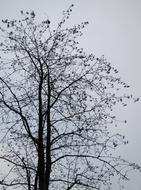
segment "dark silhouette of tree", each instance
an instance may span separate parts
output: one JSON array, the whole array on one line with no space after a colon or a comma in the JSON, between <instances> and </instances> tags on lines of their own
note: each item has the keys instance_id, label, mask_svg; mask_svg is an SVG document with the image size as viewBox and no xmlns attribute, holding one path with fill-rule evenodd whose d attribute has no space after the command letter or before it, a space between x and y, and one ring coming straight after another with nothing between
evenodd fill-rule
<instances>
[{"instance_id":1,"label":"dark silhouette of tree","mask_svg":"<svg viewBox=\"0 0 141 190\"><path fill-rule=\"evenodd\" d=\"M96 58L94 54L87 55L82 48L80 48L77 40L82 34L82 30L88 23L87 21L69 28L65 28L64 23L69 17L73 4L68 10L63 13L63 18L59 23L55 30L51 30L51 23L49 19L43 21L39 23L37 20L34 12L25 12L21 11L22 20L3 20L4 27L1 30L3 38L0 44L1 57L0 62L0 96L1 140L1 149L0 158L7 169L1 174L0 185L2 189L9 189L46 190L73 190L110 189L112 176L117 175L121 181L128 179L127 172L130 169L141 169L138 165L126 161L120 157L114 155L113 151L118 145L127 143L122 135L111 133L108 127L117 124L116 117L112 115L112 109L118 102L125 106L128 99L133 97L121 94L119 89L130 87L119 79L118 72L104 57Z\"/></svg>"}]
</instances>

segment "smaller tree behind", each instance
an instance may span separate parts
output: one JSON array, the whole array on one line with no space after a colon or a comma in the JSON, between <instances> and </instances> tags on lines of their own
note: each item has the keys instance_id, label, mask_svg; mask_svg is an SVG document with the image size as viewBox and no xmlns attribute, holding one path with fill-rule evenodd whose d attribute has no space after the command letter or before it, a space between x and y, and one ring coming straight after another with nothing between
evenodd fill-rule
<instances>
[{"instance_id":1,"label":"smaller tree behind","mask_svg":"<svg viewBox=\"0 0 141 190\"><path fill-rule=\"evenodd\" d=\"M20 20L2 20L5 25L5 29L1 28L4 38L0 45L1 49L1 64L0 91L1 125L4 145L0 158L4 161L8 163L7 173L2 175L0 184L3 189L13 188L33 190L50 190L61 189L65 190L76 189L83 189L87 190L96 189L110 189L111 183L111 178L115 175L119 176L120 180L127 180L127 171L130 169L141 169L138 165L130 163L121 158L112 154L112 150L116 148L119 144L127 143L122 135L111 133L108 127L117 124L116 117L111 114L114 106L119 102L125 107L127 99L129 99L133 96L120 95L119 89L130 87L119 79L117 75L118 71L103 57L97 59L94 54L87 55L79 45L77 38L82 35L82 30L88 23L87 21L69 28L64 28L64 23L69 17L73 4L64 14L56 29L52 31L50 26L51 24L48 19L38 23L34 12L21 13L23 18Z\"/></svg>"}]
</instances>

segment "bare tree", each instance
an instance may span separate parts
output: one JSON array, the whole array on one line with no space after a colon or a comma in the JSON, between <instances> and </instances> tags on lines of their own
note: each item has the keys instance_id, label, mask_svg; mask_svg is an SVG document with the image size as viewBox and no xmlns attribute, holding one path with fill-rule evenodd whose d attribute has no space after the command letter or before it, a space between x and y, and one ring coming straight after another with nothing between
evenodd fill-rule
<instances>
[{"instance_id":1,"label":"bare tree","mask_svg":"<svg viewBox=\"0 0 141 190\"><path fill-rule=\"evenodd\" d=\"M1 141L2 149L0 155L3 164L6 164L6 173L1 174L0 186L4 189L10 189L45 190L73 190L110 189L112 177L115 175L124 180L128 179L127 172L130 169L140 169L138 165L129 163L120 157L114 155L113 151L118 145L127 143L122 135L112 133L108 128L117 124L116 117L112 115L112 109L118 102L125 106L128 99L133 97L121 94L119 89L130 87L119 79L118 72L104 57L96 58L94 54L87 55L82 48L80 48L77 40L82 34L82 30L89 22L85 22L66 29L64 23L69 17L73 4L64 14L62 19L55 30L51 30L51 23L48 19L38 23L34 12L25 12L21 11L22 19L18 20L3 20L4 27L1 30L3 37L0 44L1 57L0 66L0 107L1 129Z\"/></svg>"}]
</instances>

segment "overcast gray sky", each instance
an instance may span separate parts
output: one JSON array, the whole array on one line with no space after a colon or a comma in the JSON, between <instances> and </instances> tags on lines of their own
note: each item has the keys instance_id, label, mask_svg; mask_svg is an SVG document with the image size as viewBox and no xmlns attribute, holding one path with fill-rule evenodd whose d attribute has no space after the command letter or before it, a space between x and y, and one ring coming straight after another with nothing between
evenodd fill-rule
<instances>
[{"instance_id":1,"label":"overcast gray sky","mask_svg":"<svg viewBox=\"0 0 141 190\"><path fill-rule=\"evenodd\" d=\"M131 91L136 97L141 97L141 89L140 85L141 77L140 73L141 67L140 59L141 53L141 0L0 0L0 20L4 18L10 18L14 17L18 18L20 10L35 10L41 17L45 16L49 16L52 22L57 23L62 14L62 11L69 7L70 4L74 3L75 7L74 7L72 15L69 21L69 24L79 23L82 21L89 21L89 26L85 29L83 39L81 42L82 45L87 52L94 52L98 56L104 54L107 59L120 71L120 75L124 81L129 83L131 87ZM132 161L136 161L141 164L141 153L140 149L141 143L141 102L136 104L131 104L123 110L116 110L119 118L123 119L127 119L128 122L126 126L120 126L118 131L124 133L129 140L129 145L123 147L118 151L126 158ZM131 182L126 186L125 190L141 190L141 174L136 175L133 173Z\"/></svg>"}]
</instances>

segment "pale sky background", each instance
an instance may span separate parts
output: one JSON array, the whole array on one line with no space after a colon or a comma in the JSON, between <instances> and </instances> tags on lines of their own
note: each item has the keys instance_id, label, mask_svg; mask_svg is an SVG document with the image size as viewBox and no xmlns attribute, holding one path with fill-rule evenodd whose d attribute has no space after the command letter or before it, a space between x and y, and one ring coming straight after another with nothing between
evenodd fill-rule
<instances>
[{"instance_id":1,"label":"pale sky background","mask_svg":"<svg viewBox=\"0 0 141 190\"><path fill-rule=\"evenodd\" d=\"M69 24L79 23L83 21L89 21L89 26L84 30L84 34L82 38L81 43L82 47L88 52L92 52L99 56L104 54L107 59L119 70L121 78L131 86L131 93L138 97L141 99L141 89L140 85L141 79L141 10L141 0L0 0L0 20L6 18L18 18L20 14L20 10L33 10L42 16L49 16L52 23L57 23L62 15L62 11L68 8L70 4L74 4L72 15L69 21ZM134 104L129 104L129 106L122 110L116 110L118 118L127 119L128 123L125 125L119 127L119 132L125 134L130 144L123 147L120 147L119 152L125 158L129 160L137 162L141 164L141 125L141 102ZM141 173L136 175L134 171L131 176L131 181L125 185L125 190L141 190ZM113 190L117 190L119 188L113 187Z\"/></svg>"}]
</instances>

